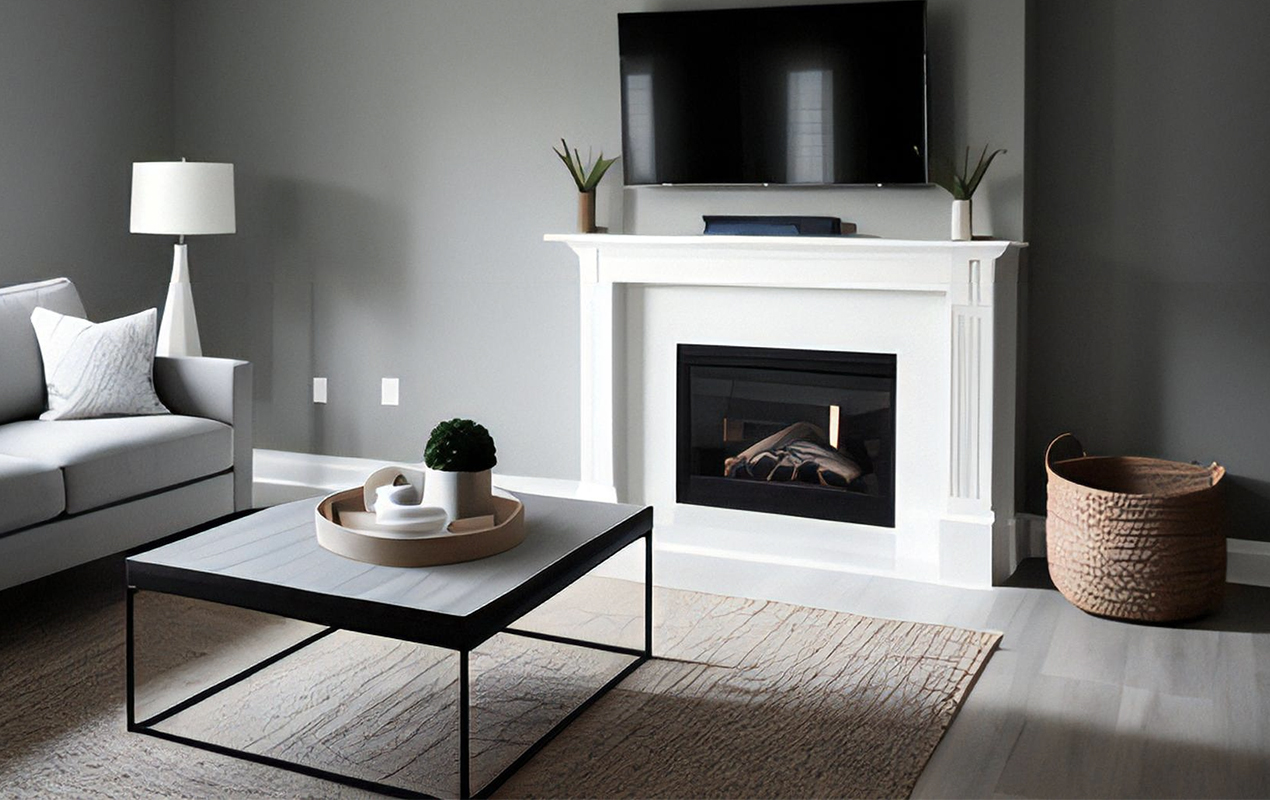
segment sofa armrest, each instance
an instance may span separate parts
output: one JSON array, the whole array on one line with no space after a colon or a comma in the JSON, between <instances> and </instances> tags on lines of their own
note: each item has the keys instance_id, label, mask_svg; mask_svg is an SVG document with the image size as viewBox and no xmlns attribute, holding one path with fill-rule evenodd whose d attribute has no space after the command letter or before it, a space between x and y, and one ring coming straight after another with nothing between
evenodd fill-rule
<instances>
[{"instance_id":1,"label":"sofa armrest","mask_svg":"<svg viewBox=\"0 0 1270 800\"><path fill-rule=\"evenodd\" d=\"M153 373L155 389L161 401L175 414L204 417L228 424L233 428L234 505L236 510L250 509L252 501L252 462L253 458L252 405L252 365L246 361L205 357L175 357L155 356Z\"/></svg>"}]
</instances>

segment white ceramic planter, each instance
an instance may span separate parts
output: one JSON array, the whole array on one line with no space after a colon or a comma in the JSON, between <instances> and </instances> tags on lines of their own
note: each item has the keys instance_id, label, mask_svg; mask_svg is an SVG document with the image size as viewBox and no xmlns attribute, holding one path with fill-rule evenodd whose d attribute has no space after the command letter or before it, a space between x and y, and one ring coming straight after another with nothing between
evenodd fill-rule
<instances>
[{"instance_id":1,"label":"white ceramic planter","mask_svg":"<svg viewBox=\"0 0 1270 800\"><path fill-rule=\"evenodd\" d=\"M951 239L955 241L968 241L972 239L972 200L953 200L951 210Z\"/></svg>"},{"instance_id":2,"label":"white ceramic planter","mask_svg":"<svg viewBox=\"0 0 1270 800\"><path fill-rule=\"evenodd\" d=\"M493 514L494 508L492 497L491 471L469 472L449 472L426 468L422 506L435 506L445 510L450 521Z\"/></svg>"}]
</instances>

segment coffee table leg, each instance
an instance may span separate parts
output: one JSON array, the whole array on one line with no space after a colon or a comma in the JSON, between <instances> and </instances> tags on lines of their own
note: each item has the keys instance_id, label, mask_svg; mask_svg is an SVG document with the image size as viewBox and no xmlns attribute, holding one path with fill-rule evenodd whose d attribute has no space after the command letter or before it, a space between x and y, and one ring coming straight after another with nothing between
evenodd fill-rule
<instances>
[{"instance_id":1,"label":"coffee table leg","mask_svg":"<svg viewBox=\"0 0 1270 800\"><path fill-rule=\"evenodd\" d=\"M508 628L503 633L631 656L633 660L581 703L525 750L496 776L476 792L475 797L488 797L592 705L629 676L643 664L652 659L652 614L653 608L652 529L644 536L646 561L645 566L644 609L645 617L643 649L587 641L574 638L532 631ZM466 724L466 709L461 714L461 724Z\"/></svg>"},{"instance_id":2,"label":"coffee table leg","mask_svg":"<svg viewBox=\"0 0 1270 800\"><path fill-rule=\"evenodd\" d=\"M471 797L470 778L470 688L469 651L464 650L459 652L460 668L459 729L460 733L459 754L459 796L465 799Z\"/></svg>"},{"instance_id":3,"label":"coffee table leg","mask_svg":"<svg viewBox=\"0 0 1270 800\"><path fill-rule=\"evenodd\" d=\"M653 619L653 546L652 529L644 536L645 542L645 608L644 612L645 632L645 640L644 655L645 659L652 659Z\"/></svg>"},{"instance_id":4,"label":"coffee table leg","mask_svg":"<svg viewBox=\"0 0 1270 800\"><path fill-rule=\"evenodd\" d=\"M135 708L134 618L134 599L137 589L129 585L126 592L126 638L125 647L126 669L126 730L131 731L136 731Z\"/></svg>"}]
</instances>

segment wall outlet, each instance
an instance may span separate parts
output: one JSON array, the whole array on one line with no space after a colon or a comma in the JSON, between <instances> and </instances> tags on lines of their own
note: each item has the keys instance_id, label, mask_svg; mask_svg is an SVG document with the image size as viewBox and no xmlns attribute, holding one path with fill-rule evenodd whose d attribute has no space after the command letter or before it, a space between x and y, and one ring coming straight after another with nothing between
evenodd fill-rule
<instances>
[{"instance_id":1,"label":"wall outlet","mask_svg":"<svg viewBox=\"0 0 1270 800\"><path fill-rule=\"evenodd\" d=\"M381 381L381 405L388 406L395 406L399 405L399 378L383 378Z\"/></svg>"},{"instance_id":2,"label":"wall outlet","mask_svg":"<svg viewBox=\"0 0 1270 800\"><path fill-rule=\"evenodd\" d=\"M313 402L323 404L327 403L327 378L323 377L315 377L313 380Z\"/></svg>"}]
</instances>

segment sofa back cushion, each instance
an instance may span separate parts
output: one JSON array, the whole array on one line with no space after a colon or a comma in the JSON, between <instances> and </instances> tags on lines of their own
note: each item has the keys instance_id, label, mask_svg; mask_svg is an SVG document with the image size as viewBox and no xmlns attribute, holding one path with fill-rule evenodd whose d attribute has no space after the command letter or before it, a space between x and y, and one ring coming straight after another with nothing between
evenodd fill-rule
<instances>
[{"instance_id":1,"label":"sofa back cushion","mask_svg":"<svg viewBox=\"0 0 1270 800\"><path fill-rule=\"evenodd\" d=\"M62 314L86 317L83 305L73 284L65 277L0 289L0 424L18 419L35 418L46 408L46 390L40 348L30 318L35 307L43 307Z\"/></svg>"}]
</instances>

